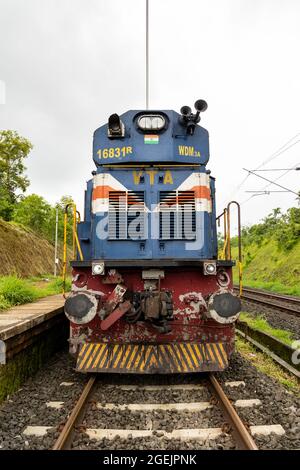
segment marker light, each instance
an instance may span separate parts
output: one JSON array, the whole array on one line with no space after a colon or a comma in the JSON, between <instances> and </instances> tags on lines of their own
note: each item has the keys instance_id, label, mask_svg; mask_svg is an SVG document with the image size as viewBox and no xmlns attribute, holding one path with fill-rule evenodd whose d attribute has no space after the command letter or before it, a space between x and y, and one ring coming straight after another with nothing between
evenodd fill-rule
<instances>
[{"instance_id":1,"label":"marker light","mask_svg":"<svg viewBox=\"0 0 300 470\"><path fill-rule=\"evenodd\" d=\"M97 263L93 263L92 266L92 274L95 275L103 275L104 273L104 263L99 263L99 262Z\"/></svg>"},{"instance_id":2,"label":"marker light","mask_svg":"<svg viewBox=\"0 0 300 470\"><path fill-rule=\"evenodd\" d=\"M143 115L138 118L137 124L140 129L144 131L158 131L162 130L165 126L166 122L165 118L161 115L153 115L149 114L147 115Z\"/></svg>"},{"instance_id":3,"label":"marker light","mask_svg":"<svg viewBox=\"0 0 300 470\"><path fill-rule=\"evenodd\" d=\"M216 263L212 262L204 262L203 269L204 267L204 275L216 275Z\"/></svg>"}]
</instances>

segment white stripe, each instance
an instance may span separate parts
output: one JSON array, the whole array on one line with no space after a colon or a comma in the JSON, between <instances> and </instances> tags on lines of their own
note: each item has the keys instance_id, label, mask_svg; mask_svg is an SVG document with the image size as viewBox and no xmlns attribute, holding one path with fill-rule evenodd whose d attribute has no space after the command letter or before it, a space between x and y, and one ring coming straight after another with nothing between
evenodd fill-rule
<instances>
[{"instance_id":1,"label":"white stripe","mask_svg":"<svg viewBox=\"0 0 300 470\"><path fill-rule=\"evenodd\" d=\"M92 200L92 212L95 213L101 213L105 212L107 213L109 209L109 202L108 198L98 198L94 200Z\"/></svg>"},{"instance_id":2,"label":"white stripe","mask_svg":"<svg viewBox=\"0 0 300 470\"><path fill-rule=\"evenodd\" d=\"M185 391L190 390L199 390L204 389L206 388L202 385L194 384L179 384L173 385L169 384L171 385L148 385L144 386L134 385L118 385L117 388L122 390L129 391L134 391L138 390L145 391L150 391L171 390L181 390ZM111 386L110 388L115 388L115 386Z\"/></svg>"},{"instance_id":3,"label":"white stripe","mask_svg":"<svg viewBox=\"0 0 300 470\"><path fill-rule=\"evenodd\" d=\"M226 383L225 381L225 386L232 387L237 387L241 386L245 387L245 382L243 381L227 381Z\"/></svg>"},{"instance_id":4,"label":"white stripe","mask_svg":"<svg viewBox=\"0 0 300 470\"><path fill-rule=\"evenodd\" d=\"M63 408L64 402L58 401L51 401L46 403L46 407L55 409L59 409Z\"/></svg>"},{"instance_id":5,"label":"white stripe","mask_svg":"<svg viewBox=\"0 0 300 470\"><path fill-rule=\"evenodd\" d=\"M284 428L280 425L260 425L256 426L250 426L250 431L252 435L262 435L267 436L273 433L280 436L285 434L285 432Z\"/></svg>"},{"instance_id":6,"label":"white stripe","mask_svg":"<svg viewBox=\"0 0 300 470\"><path fill-rule=\"evenodd\" d=\"M157 430L156 433L158 433L163 437L170 439L175 439L188 440L192 439L197 440L216 439L223 434L222 429L220 428L204 428L202 429L187 429L173 430L172 432L168 432L161 430ZM127 439L131 434L132 438L151 437L155 437L152 431L147 430L113 429L88 429L84 432L86 432L90 439L100 440L105 438L111 440L118 436L122 439Z\"/></svg>"},{"instance_id":7,"label":"white stripe","mask_svg":"<svg viewBox=\"0 0 300 470\"><path fill-rule=\"evenodd\" d=\"M210 179L208 174L196 172L197 173L193 173L186 178L177 189L178 190L187 190L191 189L195 186L205 186L209 188L210 188Z\"/></svg>"},{"instance_id":8,"label":"white stripe","mask_svg":"<svg viewBox=\"0 0 300 470\"><path fill-rule=\"evenodd\" d=\"M52 427L46 426L27 426L23 432L24 435L29 436L34 436L41 437L45 436L48 430L52 429Z\"/></svg>"},{"instance_id":9,"label":"white stripe","mask_svg":"<svg viewBox=\"0 0 300 470\"><path fill-rule=\"evenodd\" d=\"M204 212L202 211L211 212L212 210L212 205L211 200L205 199L207 198L195 198L195 210L198 212Z\"/></svg>"},{"instance_id":10,"label":"white stripe","mask_svg":"<svg viewBox=\"0 0 300 470\"><path fill-rule=\"evenodd\" d=\"M251 407L261 405L261 401L258 399L240 399L242 400L238 400L235 402L235 406L241 408Z\"/></svg>"},{"instance_id":11,"label":"white stripe","mask_svg":"<svg viewBox=\"0 0 300 470\"><path fill-rule=\"evenodd\" d=\"M122 411L126 410L133 411L147 411L160 410L167 411L171 410L182 411L195 411L193 412L202 411L213 407L209 402L195 402L193 403L177 403L155 404L151 404L147 403L143 404L119 404L109 403L102 405L101 403L97 403L97 408L100 409L118 410Z\"/></svg>"},{"instance_id":12,"label":"white stripe","mask_svg":"<svg viewBox=\"0 0 300 470\"><path fill-rule=\"evenodd\" d=\"M127 189L124 185L109 173L100 173L102 174L98 174L93 177L93 187L95 188L99 186L109 186L115 190L122 190L126 191Z\"/></svg>"}]
</instances>

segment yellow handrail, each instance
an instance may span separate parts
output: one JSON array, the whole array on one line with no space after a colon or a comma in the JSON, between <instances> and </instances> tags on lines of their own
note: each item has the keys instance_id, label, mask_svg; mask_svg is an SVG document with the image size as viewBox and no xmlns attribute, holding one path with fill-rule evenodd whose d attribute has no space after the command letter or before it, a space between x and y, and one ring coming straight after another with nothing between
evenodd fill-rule
<instances>
[{"instance_id":1,"label":"yellow handrail","mask_svg":"<svg viewBox=\"0 0 300 470\"><path fill-rule=\"evenodd\" d=\"M218 225L220 224L220 219L224 216L224 244L221 256L223 260L229 260L231 259L230 222L230 208L232 204L236 204L238 211L238 260L239 282L239 296L242 296L243 281L242 277L243 277L242 255L241 236L241 219L240 206L237 201L231 201L219 216L217 217Z\"/></svg>"},{"instance_id":2,"label":"yellow handrail","mask_svg":"<svg viewBox=\"0 0 300 470\"><path fill-rule=\"evenodd\" d=\"M227 208L227 225L229 236L229 240L227 248L228 252L229 259L231 259L231 255L230 234L230 208L233 203L237 206L238 222L238 259L239 281L239 295L241 298L242 294L243 283L242 274L242 255L241 234L241 215L240 204L236 201L233 200L228 203Z\"/></svg>"},{"instance_id":3,"label":"yellow handrail","mask_svg":"<svg viewBox=\"0 0 300 470\"><path fill-rule=\"evenodd\" d=\"M76 247L79 254L80 260L83 261L83 256L80 244L77 233L77 225L80 221L80 214L76 209L76 205L73 203L71 203L66 205L64 213L64 228L63 251L63 267L62 271L63 287L63 296L65 297L66 292L65 289L66 280L67 262L67 231L68 215L68 211L69 207L73 207L73 222L72 237L73 259L76 259Z\"/></svg>"}]
</instances>

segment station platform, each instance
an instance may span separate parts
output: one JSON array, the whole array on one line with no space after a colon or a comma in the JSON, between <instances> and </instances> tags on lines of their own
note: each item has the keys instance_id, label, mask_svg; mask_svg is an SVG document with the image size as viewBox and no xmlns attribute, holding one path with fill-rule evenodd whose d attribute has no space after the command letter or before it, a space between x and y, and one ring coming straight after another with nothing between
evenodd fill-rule
<instances>
[{"instance_id":1,"label":"station platform","mask_svg":"<svg viewBox=\"0 0 300 470\"><path fill-rule=\"evenodd\" d=\"M5 364L7 359L7 354L9 350L17 352L28 344L35 337L48 329L61 318L64 317L63 313L64 297L60 294L40 299L36 302L15 307L0 313L0 364Z\"/></svg>"}]
</instances>

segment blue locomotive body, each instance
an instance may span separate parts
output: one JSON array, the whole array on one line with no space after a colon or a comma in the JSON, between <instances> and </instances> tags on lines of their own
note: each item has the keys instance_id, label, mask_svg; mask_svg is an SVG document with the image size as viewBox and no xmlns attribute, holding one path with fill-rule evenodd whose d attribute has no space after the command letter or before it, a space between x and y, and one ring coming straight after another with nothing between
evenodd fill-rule
<instances>
[{"instance_id":1,"label":"blue locomotive body","mask_svg":"<svg viewBox=\"0 0 300 470\"><path fill-rule=\"evenodd\" d=\"M218 260L215 199L215 181L206 167L209 160L209 133L199 125L201 111L206 109L206 103L200 99L195 105L197 111L194 115L189 107L182 107L180 115L174 111L129 111L120 116L113 114L106 123L94 132L93 157L96 168L85 192L85 219L77 225L78 249L77 258L72 262L73 272L72 292L66 300L65 311L71 325L70 350L77 358L77 370L82 372L167 373L224 370L234 347L234 324L240 309L240 302L232 292L232 260Z\"/></svg>"},{"instance_id":2,"label":"blue locomotive body","mask_svg":"<svg viewBox=\"0 0 300 470\"><path fill-rule=\"evenodd\" d=\"M120 117L125 129L125 136L119 139L110 139L107 134L107 125L102 126L94 132L93 157L97 170L92 180L88 181L85 202L85 221L79 225L78 230L85 259L165 259L169 258L196 259L211 259L217 257L217 241L215 217L215 183L206 167L209 157L209 144L208 131L197 125L193 135L185 135L184 127L179 124L179 115L173 111L152 112L129 111ZM142 216L140 232L130 236L130 227L124 228L121 234L117 233L113 236L109 229L109 224L112 219L109 215L109 190L121 193L129 192L133 198L136 193L137 202L144 204L144 212ZM191 217L191 227L186 226L186 233L181 232L177 213L173 221L174 227L170 227L170 234L161 235L159 209L166 200L176 213L178 198L185 191L193 191L183 208L190 202L190 210L182 213L182 225ZM140 117L149 114L153 116L162 115L166 121L166 128L154 134L152 130L146 131L139 130L137 122ZM118 209L128 211L128 205L125 200L123 206ZM131 210L132 221L135 208L138 214L139 204Z\"/></svg>"}]
</instances>

